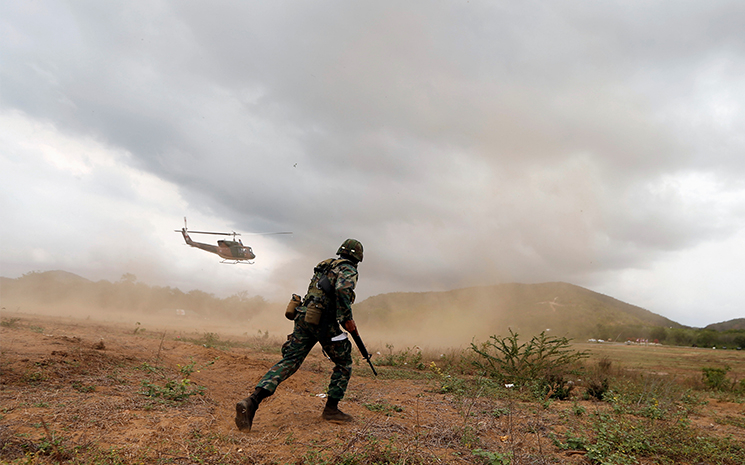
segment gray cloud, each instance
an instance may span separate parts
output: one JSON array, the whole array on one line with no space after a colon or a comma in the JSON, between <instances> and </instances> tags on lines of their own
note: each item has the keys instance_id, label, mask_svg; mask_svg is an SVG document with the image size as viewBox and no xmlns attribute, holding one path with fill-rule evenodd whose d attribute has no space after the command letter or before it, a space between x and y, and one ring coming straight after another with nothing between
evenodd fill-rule
<instances>
[{"instance_id":1,"label":"gray cloud","mask_svg":"<svg viewBox=\"0 0 745 465\"><path fill-rule=\"evenodd\" d=\"M51 123L66 134L90 138L128 152L130 165L176 185L190 208L227 218L243 231L294 230L296 235L286 246L307 259L329 253L329 244L350 236L362 240L370 252L366 264L372 291L443 289L508 280L597 282L599 274L647 266L668 253L729 236L742 228L743 200L721 203L715 192L697 199L673 180L691 173L714 176L719 194L741 191L745 88L741 82L745 37L745 7L740 2L612 3L481 2L432 4L428 2L166 2L88 2L16 4L2 6L2 106ZM105 189L110 197L135 197L125 187L101 178L90 190Z\"/></svg>"}]
</instances>

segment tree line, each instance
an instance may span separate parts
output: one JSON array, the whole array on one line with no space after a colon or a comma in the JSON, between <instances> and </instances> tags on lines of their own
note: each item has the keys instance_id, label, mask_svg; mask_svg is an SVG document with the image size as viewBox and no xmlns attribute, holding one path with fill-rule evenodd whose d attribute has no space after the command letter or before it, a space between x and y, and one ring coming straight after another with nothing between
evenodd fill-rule
<instances>
[{"instance_id":1,"label":"tree line","mask_svg":"<svg viewBox=\"0 0 745 465\"><path fill-rule=\"evenodd\" d=\"M745 330L739 329L734 329L723 331L718 331L713 329L684 327L672 328L657 326L627 325L605 325L599 324L593 334L593 338L622 342L630 340L642 339L666 345L698 347L714 347L722 349L745 349Z\"/></svg>"}]
</instances>

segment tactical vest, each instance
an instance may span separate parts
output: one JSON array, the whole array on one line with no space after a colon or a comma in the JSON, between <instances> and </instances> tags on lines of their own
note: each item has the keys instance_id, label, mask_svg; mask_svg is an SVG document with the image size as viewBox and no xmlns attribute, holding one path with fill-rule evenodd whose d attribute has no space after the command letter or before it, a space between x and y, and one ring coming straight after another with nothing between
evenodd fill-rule
<instances>
[{"instance_id":1,"label":"tactical vest","mask_svg":"<svg viewBox=\"0 0 745 465\"><path fill-rule=\"evenodd\" d=\"M351 260L340 258L336 259L330 258L319 263L314 269L314 274L309 285L307 293L303 301L303 306L307 306L312 303L324 309L330 309L335 307L335 302L331 302L328 295L319 287L319 283L323 277L327 277L331 284L335 287L337 276L333 269L344 263L354 264Z\"/></svg>"}]
</instances>

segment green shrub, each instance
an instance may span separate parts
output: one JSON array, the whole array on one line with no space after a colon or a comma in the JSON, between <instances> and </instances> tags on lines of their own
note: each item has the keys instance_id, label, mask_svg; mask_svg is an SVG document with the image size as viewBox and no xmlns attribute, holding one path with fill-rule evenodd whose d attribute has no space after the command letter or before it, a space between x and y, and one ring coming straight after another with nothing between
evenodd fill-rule
<instances>
[{"instance_id":1,"label":"green shrub","mask_svg":"<svg viewBox=\"0 0 745 465\"><path fill-rule=\"evenodd\" d=\"M426 367L423 361L423 356L421 350L415 347L414 349L407 347L405 350L394 353L393 350L394 346L391 344L386 344L386 348L388 349L388 353L383 355L375 361L375 364L379 366L404 367L404 366L420 370L424 370Z\"/></svg>"},{"instance_id":2,"label":"green shrub","mask_svg":"<svg viewBox=\"0 0 745 465\"><path fill-rule=\"evenodd\" d=\"M551 373L547 373L543 378L535 380L529 384L534 395L537 399L541 399L547 402L549 399L564 400L569 398L574 387L574 384L569 382L563 374Z\"/></svg>"},{"instance_id":3,"label":"green shrub","mask_svg":"<svg viewBox=\"0 0 745 465\"><path fill-rule=\"evenodd\" d=\"M19 318L2 318L0 321L0 326L4 327L11 328L15 327L17 323L22 319Z\"/></svg>"},{"instance_id":4,"label":"green shrub","mask_svg":"<svg viewBox=\"0 0 745 465\"><path fill-rule=\"evenodd\" d=\"M690 422L682 420L674 421L651 420L623 415L598 414L593 416L594 443L586 446L587 453L586 457L595 463L606 464L628 464L639 463L638 458L643 457L653 458L659 463L705 463L738 464L745 463L745 448L728 438L721 438L702 436L700 432L690 426Z\"/></svg>"},{"instance_id":5,"label":"green shrub","mask_svg":"<svg viewBox=\"0 0 745 465\"><path fill-rule=\"evenodd\" d=\"M722 368L707 367L702 368L703 380L706 386L711 389L719 391L723 391L727 388L728 382L726 376L730 369L729 365Z\"/></svg>"},{"instance_id":6,"label":"green shrub","mask_svg":"<svg viewBox=\"0 0 745 465\"><path fill-rule=\"evenodd\" d=\"M576 416L582 416L587 413L587 412L586 408L580 405L575 402L572 407L572 413Z\"/></svg>"},{"instance_id":7,"label":"green shrub","mask_svg":"<svg viewBox=\"0 0 745 465\"><path fill-rule=\"evenodd\" d=\"M370 411L383 413L387 416L393 416L394 413L403 411L402 407L398 405L392 404L387 401L383 400L375 403L364 403L363 405Z\"/></svg>"},{"instance_id":8,"label":"green shrub","mask_svg":"<svg viewBox=\"0 0 745 465\"><path fill-rule=\"evenodd\" d=\"M484 460L483 464L492 465L510 465L512 462L512 454L509 452L506 453L492 452L485 450L480 449L476 449L471 452L476 456L480 457Z\"/></svg>"},{"instance_id":9,"label":"green shrub","mask_svg":"<svg viewBox=\"0 0 745 465\"><path fill-rule=\"evenodd\" d=\"M565 440L563 441L556 437L556 435L552 433L551 436L553 442L556 447L563 450L586 450L589 442L587 438L583 435L575 435L574 431L570 428L564 433Z\"/></svg>"},{"instance_id":10,"label":"green shrub","mask_svg":"<svg viewBox=\"0 0 745 465\"><path fill-rule=\"evenodd\" d=\"M167 381L163 387L145 380L142 381L143 390L141 394L151 397L157 397L173 401L183 401L193 395L203 395L206 389L204 386L194 386L189 379L185 378L179 381L171 379Z\"/></svg>"},{"instance_id":11,"label":"green shrub","mask_svg":"<svg viewBox=\"0 0 745 465\"><path fill-rule=\"evenodd\" d=\"M550 398L565 399L569 397L572 387L567 378L580 360L589 356L587 351L578 352L569 347L570 339L563 337L552 337L543 332L524 343L520 343L518 335L510 329L510 336L504 337L492 336L485 342L479 345L471 342L471 350L481 357L472 362L484 375L502 382L529 387L537 397L546 400Z\"/></svg>"},{"instance_id":12,"label":"green shrub","mask_svg":"<svg viewBox=\"0 0 745 465\"><path fill-rule=\"evenodd\" d=\"M143 363L143 368L152 373L160 374L165 382L162 386L144 379L142 385L143 389L140 393L149 397L156 397L171 401L179 402L185 400L194 395L203 395L206 390L205 386L194 385L189 377L192 373L215 363L215 360L209 362L200 368L196 368L196 362L192 359L188 365L178 365L180 377L170 378L163 373L158 367L153 367L146 363Z\"/></svg>"}]
</instances>

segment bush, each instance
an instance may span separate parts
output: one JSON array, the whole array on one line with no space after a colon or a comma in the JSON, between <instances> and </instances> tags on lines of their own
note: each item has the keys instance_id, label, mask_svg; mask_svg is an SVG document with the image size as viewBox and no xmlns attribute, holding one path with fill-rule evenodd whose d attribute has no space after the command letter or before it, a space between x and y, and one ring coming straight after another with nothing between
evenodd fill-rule
<instances>
[{"instance_id":1,"label":"bush","mask_svg":"<svg viewBox=\"0 0 745 465\"><path fill-rule=\"evenodd\" d=\"M205 386L194 385L189 376L200 369L196 367L196 364L192 358L189 364L183 366L179 364L178 366L180 375L176 378L170 378L164 374L162 369L151 366L144 362L143 369L155 374L160 374L165 382L164 386L145 380L142 381L143 390L139 393L149 397L157 397L171 401L180 402L185 400L194 395L203 395L206 390ZM209 366L215 363L215 359L202 366L201 368Z\"/></svg>"},{"instance_id":2,"label":"bush","mask_svg":"<svg viewBox=\"0 0 745 465\"><path fill-rule=\"evenodd\" d=\"M595 378L588 381L586 392L586 399L593 398L597 400L603 400L604 394L608 391L609 387L609 382L608 378Z\"/></svg>"},{"instance_id":3,"label":"bush","mask_svg":"<svg viewBox=\"0 0 745 465\"><path fill-rule=\"evenodd\" d=\"M407 348L403 351L396 353L393 352L394 345L390 344L386 344L389 353L376 360L376 365L381 366L402 367L404 366L413 368L419 370L424 370L426 367L423 361L423 356L421 351L418 347L412 348Z\"/></svg>"},{"instance_id":4,"label":"bush","mask_svg":"<svg viewBox=\"0 0 745 465\"><path fill-rule=\"evenodd\" d=\"M728 382L726 376L730 369L729 365L722 368L707 367L702 368L703 380L707 387L714 390L722 391L726 389Z\"/></svg>"},{"instance_id":5,"label":"bush","mask_svg":"<svg viewBox=\"0 0 745 465\"><path fill-rule=\"evenodd\" d=\"M603 356L597 363L597 365L593 371L586 375L586 389L584 397L588 399L592 398L598 400L603 400L603 396L609 389L609 376L611 371L612 361L608 356Z\"/></svg>"},{"instance_id":6,"label":"bush","mask_svg":"<svg viewBox=\"0 0 745 465\"><path fill-rule=\"evenodd\" d=\"M565 399L569 396L572 385L565 379L579 361L589 355L586 351L579 352L569 348L570 339L563 337L550 337L544 332L525 343L520 344L518 334L510 330L510 336L506 337L493 336L481 345L471 344L471 350L482 358L473 361L474 365L489 377L503 382L532 387L539 397Z\"/></svg>"}]
</instances>

